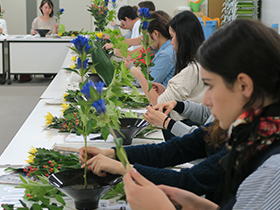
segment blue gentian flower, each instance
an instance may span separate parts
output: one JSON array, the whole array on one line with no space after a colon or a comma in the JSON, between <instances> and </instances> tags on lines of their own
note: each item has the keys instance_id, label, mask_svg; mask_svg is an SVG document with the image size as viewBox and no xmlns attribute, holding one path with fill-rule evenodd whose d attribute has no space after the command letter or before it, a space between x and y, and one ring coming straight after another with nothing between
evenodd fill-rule
<instances>
[{"instance_id":1,"label":"blue gentian flower","mask_svg":"<svg viewBox=\"0 0 280 210\"><path fill-rule=\"evenodd\" d=\"M95 88L97 92L101 95L103 90L104 85L105 84L101 81L95 83Z\"/></svg>"},{"instance_id":2,"label":"blue gentian flower","mask_svg":"<svg viewBox=\"0 0 280 210\"><path fill-rule=\"evenodd\" d=\"M109 0L105 0L105 6L109 6L108 5Z\"/></svg>"},{"instance_id":3,"label":"blue gentian flower","mask_svg":"<svg viewBox=\"0 0 280 210\"><path fill-rule=\"evenodd\" d=\"M112 0L112 3L116 3L116 0Z\"/></svg>"},{"instance_id":4,"label":"blue gentian flower","mask_svg":"<svg viewBox=\"0 0 280 210\"><path fill-rule=\"evenodd\" d=\"M141 8L138 10L140 14L138 15L142 18L149 19L150 15L149 8L141 7L143 8Z\"/></svg>"},{"instance_id":5,"label":"blue gentian flower","mask_svg":"<svg viewBox=\"0 0 280 210\"><path fill-rule=\"evenodd\" d=\"M112 5L115 9L116 5L116 0L112 0Z\"/></svg>"},{"instance_id":6,"label":"blue gentian flower","mask_svg":"<svg viewBox=\"0 0 280 210\"><path fill-rule=\"evenodd\" d=\"M145 21L144 20L142 24L141 22L142 28L143 30L147 30L149 25L149 22Z\"/></svg>"},{"instance_id":7,"label":"blue gentian flower","mask_svg":"<svg viewBox=\"0 0 280 210\"><path fill-rule=\"evenodd\" d=\"M91 97L90 92L90 88L93 87L94 87L94 83L91 81L87 82L84 86L83 85L81 91L87 99L90 99Z\"/></svg>"},{"instance_id":8,"label":"blue gentian flower","mask_svg":"<svg viewBox=\"0 0 280 210\"><path fill-rule=\"evenodd\" d=\"M105 101L104 99L99 99L98 101L94 101L94 103L92 105L96 110L99 114L102 114L106 112L106 108Z\"/></svg>"},{"instance_id":9,"label":"blue gentian flower","mask_svg":"<svg viewBox=\"0 0 280 210\"><path fill-rule=\"evenodd\" d=\"M88 62L89 59L84 60L86 61L81 62L81 60L79 57L77 60L77 65L78 69L83 68L84 70L87 66Z\"/></svg>"},{"instance_id":10,"label":"blue gentian flower","mask_svg":"<svg viewBox=\"0 0 280 210\"><path fill-rule=\"evenodd\" d=\"M76 49L78 50L79 54L82 54L83 52L83 47L84 49L84 50L87 54L88 52L91 47L88 43L89 39L85 38L87 37L82 36L78 36L78 37L72 40L71 43L73 43Z\"/></svg>"},{"instance_id":11,"label":"blue gentian flower","mask_svg":"<svg viewBox=\"0 0 280 210\"><path fill-rule=\"evenodd\" d=\"M104 10L104 14L107 15L108 11L107 9L105 12Z\"/></svg>"},{"instance_id":12,"label":"blue gentian flower","mask_svg":"<svg viewBox=\"0 0 280 210\"><path fill-rule=\"evenodd\" d=\"M62 14L63 14L64 10L65 9L61 8L59 13Z\"/></svg>"}]
</instances>

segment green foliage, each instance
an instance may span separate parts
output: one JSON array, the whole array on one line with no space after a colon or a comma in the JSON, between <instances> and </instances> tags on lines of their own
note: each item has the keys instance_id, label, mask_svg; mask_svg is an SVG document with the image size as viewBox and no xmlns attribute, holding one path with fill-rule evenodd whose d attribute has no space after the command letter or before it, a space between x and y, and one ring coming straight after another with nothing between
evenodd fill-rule
<instances>
[{"instance_id":1,"label":"green foliage","mask_svg":"<svg viewBox=\"0 0 280 210\"><path fill-rule=\"evenodd\" d=\"M113 79L115 69L113 65L108 56L101 47L101 45L97 42L93 42L92 45L93 51L92 49L91 56L93 64L95 64L95 69L98 74L102 79L106 86L109 86Z\"/></svg>"},{"instance_id":2,"label":"green foliage","mask_svg":"<svg viewBox=\"0 0 280 210\"><path fill-rule=\"evenodd\" d=\"M118 197L116 196L120 196L120 199L118 200L126 200L125 195L124 187L124 183L122 182L119 183L107 192L101 199L107 200L113 198Z\"/></svg>"}]
</instances>

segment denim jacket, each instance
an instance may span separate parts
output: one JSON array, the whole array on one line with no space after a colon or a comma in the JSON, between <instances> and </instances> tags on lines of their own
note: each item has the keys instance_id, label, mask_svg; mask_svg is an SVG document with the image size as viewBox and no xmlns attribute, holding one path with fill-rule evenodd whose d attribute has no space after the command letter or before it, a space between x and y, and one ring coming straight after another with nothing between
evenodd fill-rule
<instances>
[{"instance_id":1,"label":"denim jacket","mask_svg":"<svg viewBox=\"0 0 280 210\"><path fill-rule=\"evenodd\" d=\"M175 52L172 45L171 44L171 40L168 40L162 45L155 55L155 56L152 62L156 65L150 68L150 75L154 78L153 82L155 82L160 83L166 87L167 87L168 81L174 76L175 68Z\"/></svg>"}]
</instances>

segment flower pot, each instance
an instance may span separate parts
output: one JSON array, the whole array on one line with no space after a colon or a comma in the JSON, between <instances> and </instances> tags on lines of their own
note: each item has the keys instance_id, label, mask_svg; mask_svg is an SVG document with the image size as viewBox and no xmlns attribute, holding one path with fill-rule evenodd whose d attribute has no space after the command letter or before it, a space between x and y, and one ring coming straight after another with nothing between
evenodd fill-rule
<instances>
[{"instance_id":1,"label":"flower pot","mask_svg":"<svg viewBox=\"0 0 280 210\"><path fill-rule=\"evenodd\" d=\"M48 29L35 29L36 32L39 33L40 37L45 37L46 35L50 30Z\"/></svg>"},{"instance_id":2,"label":"flower pot","mask_svg":"<svg viewBox=\"0 0 280 210\"><path fill-rule=\"evenodd\" d=\"M119 132L115 129L113 129L117 138L123 138L123 145L129 145L132 143L132 139L146 127L150 124L149 123L143 119L135 118L120 118L120 132ZM120 134L122 133L123 135Z\"/></svg>"},{"instance_id":3,"label":"flower pot","mask_svg":"<svg viewBox=\"0 0 280 210\"><path fill-rule=\"evenodd\" d=\"M76 209L81 209L85 210L96 209L98 206L99 199L115 185L122 181L122 175L113 175L107 173L106 177L100 177L92 173L92 171L88 170L87 175L87 181L88 185L86 189L84 186L84 169L74 169L70 170L62 171L57 173L51 174L49 178L48 177L48 182L53 186L59 189L60 191L74 199Z\"/></svg>"}]
</instances>

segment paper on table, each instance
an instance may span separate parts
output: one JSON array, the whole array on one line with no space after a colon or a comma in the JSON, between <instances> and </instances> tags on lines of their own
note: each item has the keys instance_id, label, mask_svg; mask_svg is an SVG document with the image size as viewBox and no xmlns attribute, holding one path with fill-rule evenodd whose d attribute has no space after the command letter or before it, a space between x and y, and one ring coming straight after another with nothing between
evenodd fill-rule
<instances>
[{"instance_id":1,"label":"paper on table","mask_svg":"<svg viewBox=\"0 0 280 210\"><path fill-rule=\"evenodd\" d=\"M75 134L70 134L66 137L65 141L68 142L84 142L83 136L81 135L79 136ZM105 142L105 140L104 139L100 139L90 140L90 138L93 138L98 137L102 134L98 133L100 134L91 134L88 136L87 137L87 142ZM111 143L115 141L113 141L113 137L110 133L106 141L106 142L110 142Z\"/></svg>"}]
</instances>

